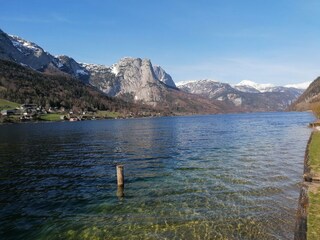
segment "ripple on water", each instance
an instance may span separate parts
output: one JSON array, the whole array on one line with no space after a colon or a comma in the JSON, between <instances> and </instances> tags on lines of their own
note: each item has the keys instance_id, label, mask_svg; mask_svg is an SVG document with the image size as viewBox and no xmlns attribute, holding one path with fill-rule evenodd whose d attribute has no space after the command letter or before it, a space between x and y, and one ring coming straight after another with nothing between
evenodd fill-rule
<instances>
[{"instance_id":1,"label":"ripple on water","mask_svg":"<svg viewBox=\"0 0 320 240\"><path fill-rule=\"evenodd\" d=\"M238 114L110 121L79 122L75 124L65 123L52 123L48 132L48 124L0 125L0 193L1 213L0 238L7 239L187 239L292 239L295 214L303 165L303 155L310 131L305 127L312 117L306 113L260 113L258 114ZM115 176L115 164L120 162L125 165L125 182L124 197L118 197Z\"/></svg>"}]
</instances>

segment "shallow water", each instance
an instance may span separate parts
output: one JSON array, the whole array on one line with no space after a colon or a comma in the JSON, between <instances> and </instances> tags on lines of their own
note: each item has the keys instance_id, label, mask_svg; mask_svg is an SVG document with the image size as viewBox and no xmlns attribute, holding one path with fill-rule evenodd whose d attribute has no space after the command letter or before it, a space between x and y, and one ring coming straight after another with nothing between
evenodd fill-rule
<instances>
[{"instance_id":1,"label":"shallow water","mask_svg":"<svg viewBox=\"0 0 320 240\"><path fill-rule=\"evenodd\" d=\"M304 153L310 132L306 125L314 118L308 113L257 113L145 119L115 120L98 121L4 125L0 126L0 239L292 239L299 191L299 184L302 178ZM117 197L115 169L117 162L125 165L125 182L124 197Z\"/></svg>"}]
</instances>

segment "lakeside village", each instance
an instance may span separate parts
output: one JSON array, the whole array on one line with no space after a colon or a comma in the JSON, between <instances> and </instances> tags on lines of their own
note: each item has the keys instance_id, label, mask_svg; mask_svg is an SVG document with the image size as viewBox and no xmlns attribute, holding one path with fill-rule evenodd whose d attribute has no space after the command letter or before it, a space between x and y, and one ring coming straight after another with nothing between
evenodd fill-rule
<instances>
[{"instance_id":1,"label":"lakeside village","mask_svg":"<svg viewBox=\"0 0 320 240\"><path fill-rule=\"evenodd\" d=\"M54 108L50 107L49 109L45 109L44 107L33 104L23 104L10 109L5 109L0 112L0 123L12 123L16 122L39 121L80 121L85 120L108 119L113 119L122 118L119 113L115 112L105 111L101 111L93 112L89 111L77 112L69 111L64 108ZM129 112L129 118L131 115Z\"/></svg>"},{"instance_id":2,"label":"lakeside village","mask_svg":"<svg viewBox=\"0 0 320 240\"><path fill-rule=\"evenodd\" d=\"M78 121L85 120L89 119L89 116L85 114L87 113L86 112L82 112L82 114L75 114L71 111L65 115L66 111L64 108L57 109L59 108L51 108L51 107L47 110L41 106L37 106L36 104L23 104L19 107L17 107L13 109L6 110L2 110L0 113L1 117L6 118L10 118L10 116L12 120L28 121L39 120L57 120ZM91 119L95 119L95 115L94 117L92 111L90 118ZM51 117L44 117L50 115L48 114L52 114Z\"/></svg>"},{"instance_id":3,"label":"lakeside village","mask_svg":"<svg viewBox=\"0 0 320 240\"><path fill-rule=\"evenodd\" d=\"M34 104L19 104L0 99L0 123L15 123L33 121L71 121L69 122L88 120L111 119L124 119L140 117L157 117L162 116L160 112L141 111L133 112L128 111L124 112L119 112L107 110L93 110L89 111L85 110L84 111L71 109L71 110L61 107L60 108L54 107L45 108L45 107Z\"/></svg>"}]
</instances>

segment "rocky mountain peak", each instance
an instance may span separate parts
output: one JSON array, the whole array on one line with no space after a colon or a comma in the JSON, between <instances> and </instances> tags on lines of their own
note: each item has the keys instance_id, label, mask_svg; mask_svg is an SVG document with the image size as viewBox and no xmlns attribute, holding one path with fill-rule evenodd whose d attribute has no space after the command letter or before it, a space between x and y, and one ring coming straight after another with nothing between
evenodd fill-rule
<instances>
[{"instance_id":1,"label":"rocky mountain peak","mask_svg":"<svg viewBox=\"0 0 320 240\"><path fill-rule=\"evenodd\" d=\"M129 67L137 69L141 68L143 66L152 66L150 59L145 59L129 57L123 57L125 58L121 58L114 66L116 66L120 69L121 68Z\"/></svg>"},{"instance_id":2,"label":"rocky mountain peak","mask_svg":"<svg viewBox=\"0 0 320 240\"><path fill-rule=\"evenodd\" d=\"M158 79L158 80L162 82L168 86L175 88L176 88L176 85L173 80L171 76L162 69L161 66L157 65L154 65L153 68L153 70Z\"/></svg>"},{"instance_id":3,"label":"rocky mountain peak","mask_svg":"<svg viewBox=\"0 0 320 240\"><path fill-rule=\"evenodd\" d=\"M121 78L127 81L132 85L138 85L148 83L153 83L156 81L156 77L153 71L152 65L150 59L132 58L127 57L125 58L120 59L120 61L112 66L112 71L116 76Z\"/></svg>"},{"instance_id":4,"label":"rocky mountain peak","mask_svg":"<svg viewBox=\"0 0 320 240\"><path fill-rule=\"evenodd\" d=\"M88 82L89 78L89 72L82 66L72 58L68 56L64 55L56 56L54 62L59 69L60 70L73 76L85 82Z\"/></svg>"},{"instance_id":5,"label":"rocky mountain peak","mask_svg":"<svg viewBox=\"0 0 320 240\"><path fill-rule=\"evenodd\" d=\"M213 99L222 100L220 96L224 95L237 92L237 90L233 89L230 85L226 83L222 83L214 80L206 79L201 79L203 80L190 81L180 82L178 86L181 90L185 91L190 93L197 94Z\"/></svg>"},{"instance_id":6,"label":"rocky mountain peak","mask_svg":"<svg viewBox=\"0 0 320 240\"><path fill-rule=\"evenodd\" d=\"M8 35L10 38L13 45L22 53L27 56L31 54L35 55L36 57L40 57L41 55L45 53L45 52L41 47L34 43L23 39L17 36L12 35Z\"/></svg>"},{"instance_id":7,"label":"rocky mountain peak","mask_svg":"<svg viewBox=\"0 0 320 240\"><path fill-rule=\"evenodd\" d=\"M2 31L0 33L0 59L10 60L18 63L22 65L27 66L36 70L43 70L53 61L54 57L46 52L39 46L33 42L27 41L19 37L7 34Z\"/></svg>"},{"instance_id":8,"label":"rocky mountain peak","mask_svg":"<svg viewBox=\"0 0 320 240\"><path fill-rule=\"evenodd\" d=\"M117 97L117 96L122 97L129 101L141 101L155 106L161 99L161 89L164 87L155 74L150 59L145 59L129 57L126 57L121 59L110 67L92 64L80 64L90 73L90 83L110 96Z\"/></svg>"}]
</instances>

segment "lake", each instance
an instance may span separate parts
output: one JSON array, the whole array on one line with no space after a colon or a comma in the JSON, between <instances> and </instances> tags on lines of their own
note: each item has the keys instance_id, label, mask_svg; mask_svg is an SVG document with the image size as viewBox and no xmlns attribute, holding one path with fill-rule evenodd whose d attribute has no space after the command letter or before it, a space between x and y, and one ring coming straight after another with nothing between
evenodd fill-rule
<instances>
[{"instance_id":1,"label":"lake","mask_svg":"<svg viewBox=\"0 0 320 240\"><path fill-rule=\"evenodd\" d=\"M250 114L236 114L140 119L90 121L78 122L34 123L8 125L0 125L0 239L293 239L295 217L303 171L304 154L311 130L306 126L315 118L309 113L252 113ZM116 163L124 164L125 183L124 196L120 197L116 183Z\"/></svg>"}]
</instances>

